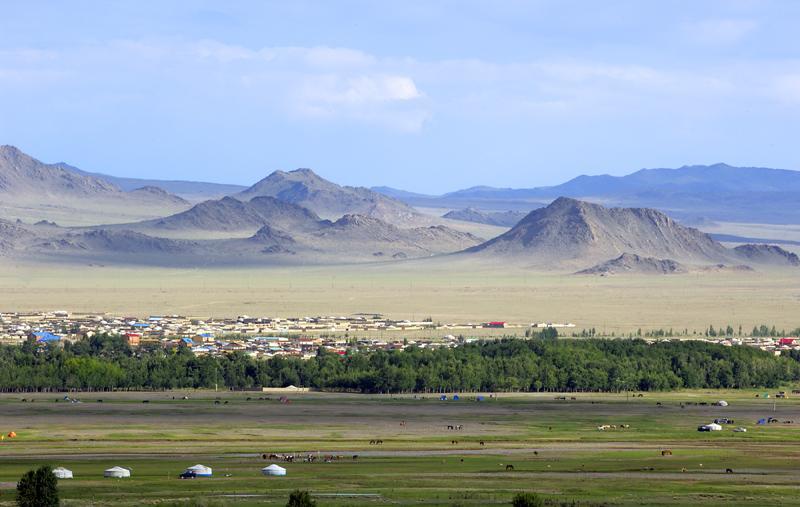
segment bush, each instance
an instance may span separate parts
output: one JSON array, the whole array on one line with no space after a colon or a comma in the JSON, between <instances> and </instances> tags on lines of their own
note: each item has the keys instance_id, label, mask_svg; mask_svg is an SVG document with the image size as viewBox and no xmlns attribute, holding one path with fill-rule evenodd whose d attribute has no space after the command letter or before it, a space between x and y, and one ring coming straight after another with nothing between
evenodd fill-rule
<instances>
[{"instance_id":1,"label":"bush","mask_svg":"<svg viewBox=\"0 0 800 507\"><path fill-rule=\"evenodd\" d=\"M286 507L316 507L316 503L311 497L308 491L304 491L296 490L290 494L288 502Z\"/></svg>"},{"instance_id":2,"label":"bush","mask_svg":"<svg viewBox=\"0 0 800 507\"><path fill-rule=\"evenodd\" d=\"M31 470L25 473L17 484L17 494L16 499L18 507L58 507L60 502L58 497L57 480L50 466L43 466L36 470Z\"/></svg>"},{"instance_id":3,"label":"bush","mask_svg":"<svg viewBox=\"0 0 800 507\"><path fill-rule=\"evenodd\" d=\"M515 495L512 501L512 507L543 507L545 504L544 500L535 493L519 493Z\"/></svg>"}]
</instances>

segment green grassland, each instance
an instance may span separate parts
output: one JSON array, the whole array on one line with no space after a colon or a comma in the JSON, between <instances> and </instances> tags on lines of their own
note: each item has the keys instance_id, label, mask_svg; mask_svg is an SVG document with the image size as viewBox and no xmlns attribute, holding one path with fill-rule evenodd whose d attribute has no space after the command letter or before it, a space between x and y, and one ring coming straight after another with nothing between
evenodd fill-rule
<instances>
[{"instance_id":1,"label":"green grassland","mask_svg":"<svg viewBox=\"0 0 800 507\"><path fill-rule=\"evenodd\" d=\"M283 505L291 489L309 489L321 505L508 505L514 492L534 491L556 501L575 501L579 505L800 505L800 400L756 397L764 392L746 390L627 394L565 394L566 400L556 400L556 394L505 394L479 402L474 395L463 394L460 401L439 401L436 396L391 396L314 393L289 395L291 403L280 403L275 394L225 392L93 393L75 394L83 403L55 402L64 394L7 395L0 396L0 431L15 431L19 437L0 442L0 505L13 505L14 483L25 470L41 464L71 468L74 480L59 481L64 505ZM262 453L295 453L322 457L316 462L280 463L289 471L286 477L263 477L259 469L276 460L263 460ZM213 467L214 478L179 481L177 474L197 462ZM720 432L700 433L695 428L717 417L732 417L737 422ZM102 470L115 465L131 467L132 479L102 479ZM696 402L711 403L720 399L729 401L730 407L687 404ZM795 423L755 424L763 416ZM338 455L343 458L325 464L325 455ZM597 430L601 424L617 425L617 429ZM737 425L749 429L745 434L731 431ZM448 424L463 425L463 430L447 430ZM673 456L661 456L663 449L671 449ZM382 446L368 443L381 438Z\"/></svg>"}]
</instances>

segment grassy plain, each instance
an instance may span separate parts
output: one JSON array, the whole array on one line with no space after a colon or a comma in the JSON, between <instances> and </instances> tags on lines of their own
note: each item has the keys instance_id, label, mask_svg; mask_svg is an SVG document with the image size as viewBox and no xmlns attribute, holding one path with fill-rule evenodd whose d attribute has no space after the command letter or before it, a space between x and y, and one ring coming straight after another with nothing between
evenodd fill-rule
<instances>
[{"instance_id":1,"label":"grassy plain","mask_svg":"<svg viewBox=\"0 0 800 507\"><path fill-rule=\"evenodd\" d=\"M289 492L296 488L310 490L321 505L508 505L515 491L534 491L553 499L587 505L800 505L797 471L800 467L800 399L757 399L754 391L690 391L644 394L643 398L621 394L566 394L566 400L555 400L555 394L504 394L478 403L473 395L463 395L460 401L439 402L436 396L378 396L319 393L290 395L291 404L279 403L276 394L180 391L153 393L76 393L83 403L55 402L64 394L0 395L0 430L18 432L18 438L0 443L0 505L12 505L14 483L25 470L43 463L71 468L76 478L60 482L64 505L284 505ZM262 477L259 469L274 461L261 458L261 453L342 454L341 461L283 463L289 474L283 478ZM214 478L182 481L176 477L185 467L198 463L214 467ZM716 433L698 433L695 427L722 416L735 418L736 424ZM131 467L134 477L124 480L102 479L102 470L115 465ZM713 402L721 398L731 402L729 407L682 405L688 402ZM759 418L771 416L794 424L755 425ZM598 431L600 424L617 424L617 430ZM448 424L465 425L462 431L447 430ZM733 426L747 427L747 433L732 433ZM383 439L384 445L369 445L371 439ZM663 449L672 449L673 456L661 456Z\"/></svg>"},{"instance_id":2,"label":"grassy plain","mask_svg":"<svg viewBox=\"0 0 800 507\"><path fill-rule=\"evenodd\" d=\"M538 271L519 266L487 266L446 257L434 259L361 265L185 269L17 263L7 261L0 266L0 309L17 311L61 309L126 315L179 314L205 318L246 314L262 316L346 315L358 312L378 312L397 318L418 319L429 317L441 322L474 322L497 320L525 323L537 321L572 322L578 327L625 333L639 329L670 328L703 331L709 324L741 326L746 330L762 323L792 330L800 324L800 277L796 270L768 270L740 273L727 272L663 276L632 275L600 277Z\"/></svg>"}]
</instances>

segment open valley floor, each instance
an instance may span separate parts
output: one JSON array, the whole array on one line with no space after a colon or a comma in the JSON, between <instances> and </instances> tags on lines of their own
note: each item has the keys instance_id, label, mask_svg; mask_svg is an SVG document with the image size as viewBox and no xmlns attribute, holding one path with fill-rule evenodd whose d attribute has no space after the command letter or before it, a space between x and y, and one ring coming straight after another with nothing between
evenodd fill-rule
<instances>
[{"instance_id":1,"label":"open valley floor","mask_svg":"<svg viewBox=\"0 0 800 507\"><path fill-rule=\"evenodd\" d=\"M14 431L17 437L0 442L0 505L12 505L16 479L26 470L41 463L72 469L75 479L59 481L63 505L284 505L290 490L308 489L321 505L507 505L517 491L535 491L550 500L588 505L800 505L797 472L800 467L800 403L796 398L775 399L773 391L735 390L698 390L661 393L614 393L462 394L442 401L439 394L390 396L325 393L180 391L141 393L63 393L7 394L0 396L0 426L5 433ZM198 463L213 468L213 477L181 480L177 477L185 468ZM131 469L130 479L103 478L103 471L114 465ZM734 419L720 431L698 432L696 427L723 418ZM285 477L263 477L260 469L274 463L288 469ZM715 406L723 398L729 406ZM757 424L762 419L778 422Z\"/></svg>"}]
</instances>

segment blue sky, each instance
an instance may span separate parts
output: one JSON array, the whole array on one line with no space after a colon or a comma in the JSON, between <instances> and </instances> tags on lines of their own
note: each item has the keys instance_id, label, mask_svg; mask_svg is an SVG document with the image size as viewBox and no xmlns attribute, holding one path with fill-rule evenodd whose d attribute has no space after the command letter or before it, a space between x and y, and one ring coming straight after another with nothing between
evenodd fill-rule
<instances>
[{"instance_id":1,"label":"blue sky","mask_svg":"<svg viewBox=\"0 0 800 507\"><path fill-rule=\"evenodd\" d=\"M625 174L643 167L668 167L724 161L732 164L800 169L797 140L800 129L800 2L760 0L680 1L436 1L432 0L374 1L49 1L3 0L0 21L0 144L13 144L47 162L66 161L83 169L127 176L191 179L250 184L276 169L311 167L327 178L349 185L388 185L420 192L442 192L474 185L526 187L558 183L579 174Z\"/></svg>"}]
</instances>

